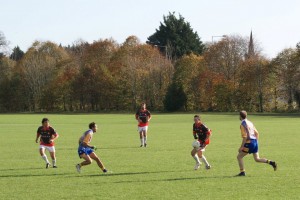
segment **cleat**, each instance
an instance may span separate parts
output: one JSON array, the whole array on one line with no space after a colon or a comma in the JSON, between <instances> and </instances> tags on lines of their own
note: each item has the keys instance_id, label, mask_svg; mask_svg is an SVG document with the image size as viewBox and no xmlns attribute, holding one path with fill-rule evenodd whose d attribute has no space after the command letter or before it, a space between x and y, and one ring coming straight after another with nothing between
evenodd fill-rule
<instances>
[{"instance_id":1,"label":"cleat","mask_svg":"<svg viewBox=\"0 0 300 200\"><path fill-rule=\"evenodd\" d=\"M53 166L53 168L57 168L57 166Z\"/></svg>"},{"instance_id":2,"label":"cleat","mask_svg":"<svg viewBox=\"0 0 300 200\"><path fill-rule=\"evenodd\" d=\"M237 175L235 176L246 176L245 172L241 172Z\"/></svg>"},{"instance_id":3,"label":"cleat","mask_svg":"<svg viewBox=\"0 0 300 200\"><path fill-rule=\"evenodd\" d=\"M140 145L140 147L143 147L143 145Z\"/></svg>"},{"instance_id":4,"label":"cleat","mask_svg":"<svg viewBox=\"0 0 300 200\"><path fill-rule=\"evenodd\" d=\"M107 169L103 169L103 173L107 173Z\"/></svg>"},{"instance_id":5,"label":"cleat","mask_svg":"<svg viewBox=\"0 0 300 200\"><path fill-rule=\"evenodd\" d=\"M81 167L78 163L76 166L76 168L78 173L81 173Z\"/></svg>"},{"instance_id":6,"label":"cleat","mask_svg":"<svg viewBox=\"0 0 300 200\"><path fill-rule=\"evenodd\" d=\"M275 172L277 169L277 163L274 161L270 163L274 170Z\"/></svg>"},{"instance_id":7,"label":"cleat","mask_svg":"<svg viewBox=\"0 0 300 200\"><path fill-rule=\"evenodd\" d=\"M211 167L212 166L208 165L206 167L207 170L211 169Z\"/></svg>"},{"instance_id":8,"label":"cleat","mask_svg":"<svg viewBox=\"0 0 300 200\"><path fill-rule=\"evenodd\" d=\"M49 163L46 164L46 169L50 168L48 167L52 165Z\"/></svg>"},{"instance_id":9,"label":"cleat","mask_svg":"<svg viewBox=\"0 0 300 200\"><path fill-rule=\"evenodd\" d=\"M200 167L200 163L196 163L195 167L194 165L194 170L198 170Z\"/></svg>"},{"instance_id":10,"label":"cleat","mask_svg":"<svg viewBox=\"0 0 300 200\"><path fill-rule=\"evenodd\" d=\"M145 142L144 147L147 147L147 144Z\"/></svg>"}]
</instances>

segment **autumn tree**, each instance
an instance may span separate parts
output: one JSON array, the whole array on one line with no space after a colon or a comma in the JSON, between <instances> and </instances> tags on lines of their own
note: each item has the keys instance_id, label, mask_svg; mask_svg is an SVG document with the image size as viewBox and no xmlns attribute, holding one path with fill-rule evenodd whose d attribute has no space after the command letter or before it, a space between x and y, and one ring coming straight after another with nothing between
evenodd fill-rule
<instances>
[{"instance_id":1,"label":"autumn tree","mask_svg":"<svg viewBox=\"0 0 300 200\"><path fill-rule=\"evenodd\" d=\"M145 101L151 109L159 110L163 110L163 98L169 83L170 83L173 72L173 67L170 61L165 58L159 51L157 48L150 45L140 43L139 39L135 36L129 36L122 45L118 53L118 61L120 65L120 71L122 75L119 84L119 90L122 94L126 108L132 110L136 109L141 101Z\"/></svg>"},{"instance_id":2,"label":"autumn tree","mask_svg":"<svg viewBox=\"0 0 300 200\"><path fill-rule=\"evenodd\" d=\"M54 87L57 76L63 69L68 59L68 54L64 50L64 49L51 42L40 42L36 41L29 49L25 54L21 61L19 66L21 70L25 85L24 86L24 90L26 91L27 103L29 109L34 111L47 109L45 110L54 109L58 99L55 93L60 91L60 85L56 85L59 87Z\"/></svg>"},{"instance_id":3,"label":"autumn tree","mask_svg":"<svg viewBox=\"0 0 300 200\"><path fill-rule=\"evenodd\" d=\"M287 109L290 111L294 110L295 106L294 104L296 103L297 91L299 91L300 69L299 55L297 51L297 49L289 48L288 48L279 53L276 58L272 61L272 65L274 65L276 70L276 76L278 84L278 92L279 92L282 99L287 102Z\"/></svg>"}]
</instances>

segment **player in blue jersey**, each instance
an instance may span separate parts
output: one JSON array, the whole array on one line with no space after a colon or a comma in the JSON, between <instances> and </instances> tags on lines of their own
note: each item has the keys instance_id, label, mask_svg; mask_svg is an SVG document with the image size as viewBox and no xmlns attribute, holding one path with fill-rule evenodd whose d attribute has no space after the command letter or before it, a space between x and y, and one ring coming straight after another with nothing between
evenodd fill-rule
<instances>
[{"instance_id":1,"label":"player in blue jersey","mask_svg":"<svg viewBox=\"0 0 300 200\"><path fill-rule=\"evenodd\" d=\"M247 119L247 112L245 111L241 111L240 114L240 119L242 122L240 126L242 141L241 145L238 151L239 152L237 156L238 163L240 168L240 173L236 176L244 176L246 175L244 166L243 157L244 157L248 154L253 154L253 157L256 162L262 163L266 163L271 165L276 172L277 168L277 165L275 161L267 160L269 159L261 158L259 157L258 146L258 140L259 134L253 123Z\"/></svg>"},{"instance_id":2,"label":"player in blue jersey","mask_svg":"<svg viewBox=\"0 0 300 200\"><path fill-rule=\"evenodd\" d=\"M92 139L94 133L97 132L97 125L93 122L89 124L89 130L83 133L84 134L80 137L79 142L78 153L79 157L84 159L84 161L76 165L76 168L79 173L81 172L81 167L92 163L92 159L93 161L94 159L105 174L107 171L102 162L99 158L95 153L94 150L96 150L96 148L95 146L91 146L90 143Z\"/></svg>"}]
</instances>

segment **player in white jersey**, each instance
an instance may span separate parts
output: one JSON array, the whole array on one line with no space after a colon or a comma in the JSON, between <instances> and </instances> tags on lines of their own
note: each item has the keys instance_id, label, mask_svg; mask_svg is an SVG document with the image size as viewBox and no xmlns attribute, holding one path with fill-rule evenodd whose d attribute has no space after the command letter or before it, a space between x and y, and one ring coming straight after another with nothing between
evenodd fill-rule
<instances>
[{"instance_id":1,"label":"player in white jersey","mask_svg":"<svg viewBox=\"0 0 300 200\"><path fill-rule=\"evenodd\" d=\"M95 146L91 146L90 143L92 139L93 135L97 130L97 125L93 122L89 124L89 130L83 133L84 134L80 137L79 142L78 153L79 157L84 159L84 161L76 165L76 168L79 173L81 172L81 167L92 163L92 160L95 160L97 163L99 167L105 173L107 172L106 167L105 169L104 165L97 155L95 154L94 150L96 150L96 148Z\"/></svg>"},{"instance_id":2,"label":"player in white jersey","mask_svg":"<svg viewBox=\"0 0 300 200\"><path fill-rule=\"evenodd\" d=\"M240 114L240 119L242 122L240 126L242 141L240 148L239 147L237 158L240 169L240 174L239 172L238 176L244 176L246 175L244 166L243 157L244 157L248 154L249 154L253 153L253 157L256 162L269 164L275 169L273 170L277 170L277 165L275 161L267 160L269 159L261 158L259 157L258 146L258 138L259 134L252 122L247 119L247 112L245 111L241 111Z\"/></svg>"}]
</instances>

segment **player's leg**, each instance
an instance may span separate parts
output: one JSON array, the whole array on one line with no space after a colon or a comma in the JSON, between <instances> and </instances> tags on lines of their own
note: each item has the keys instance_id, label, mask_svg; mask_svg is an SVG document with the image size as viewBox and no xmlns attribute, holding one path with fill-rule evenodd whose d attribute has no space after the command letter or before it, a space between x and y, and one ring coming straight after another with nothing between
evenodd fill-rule
<instances>
[{"instance_id":1,"label":"player's leg","mask_svg":"<svg viewBox=\"0 0 300 200\"><path fill-rule=\"evenodd\" d=\"M140 147L143 147L144 146L144 142L143 131L142 127L138 127L139 134L140 136L140 141L141 143Z\"/></svg>"},{"instance_id":2,"label":"player's leg","mask_svg":"<svg viewBox=\"0 0 300 200\"><path fill-rule=\"evenodd\" d=\"M272 161L265 158L261 158L259 157L259 153L257 152L258 153L253 153L253 157L255 161L261 163L265 163L270 164L273 168L275 172L277 169L277 165L275 161Z\"/></svg>"},{"instance_id":3,"label":"player's leg","mask_svg":"<svg viewBox=\"0 0 300 200\"><path fill-rule=\"evenodd\" d=\"M46 154L45 153L45 146L40 145L39 150L40 154L42 158L46 163L46 167L47 169L50 165L49 161Z\"/></svg>"},{"instance_id":4,"label":"player's leg","mask_svg":"<svg viewBox=\"0 0 300 200\"><path fill-rule=\"evenodd\" d=\"M203 149L199 149L197 152L199 158L205 163L206 167L206 169L210 169L211 167L205 156L204 157L203 153L205 150L205 148L201 148Z\"/></svg>"},{"instance_id":5,"label":"player's leg","mask_svg":"<svg viewBox=\"0 0 300 200\"><path fill-rule=\"evenodd\" d=\"M107 170L106 170L104 165L98 156L97 156L93 151L90 155L91 158L96 161L98 165L102 170L103 172L107 172Z\"/></svg>"},{"instance_id":6,"label":"player's leg","mask_svg":"<svg viewBox=\"0 0 300 200\"><path fill-rule=\"evenodd\" d=\"M79 164L81 165L79 166L83 166L88 165L92 163L92 160L90 156L84 153L83 154L79 156L83 159L85 160Z\"/></svg>"},{"instance_id":7,"label":"player's leg","mask_svg":"<svg viewBox=\"0 0 300 200\"><path fill-rule=\"evenodd\" d=\"M144 127L143 135L144 139L144 147L148 146L147 145L147 131L148 127L146 127L148 126Z\"/></svg>"},{"instance_id":8,"label":"player's leg","mask_svg":"<svg viewBox=\"0 0 300 200\"><path fill-rule=\"evenodd\" d=\"M56 164L56 160L55 147L54 146L52 147L48 147L47 149L50 153L51 159L52 157L52 162L53 168L57 168Z\"/></svg>"},{"instance_id":9,"label":"player's leg","mask_svg":"<svg viewBox=\"0 0 300 200\"><path fill-rule=\"evenodd\" d=\"M243 152L242 151L237 155L238 165L239 163L240 173L239 172L238 176L245 176L245 171L243 157L244 157L249 153Z\"/></svg>"},{"instance_id":10,"label":"player's leg","mask_svg":"<svg viewBox=\"0 0 300 200\"><path fill-rule=\"evenodd\" d=\"M197 154L197 148L193 148L191 152L191 156L193 157L196 162L196 166L195 164L194 168L196 170L200 167L201 163Z\"/></svg>"}]
</instances>

